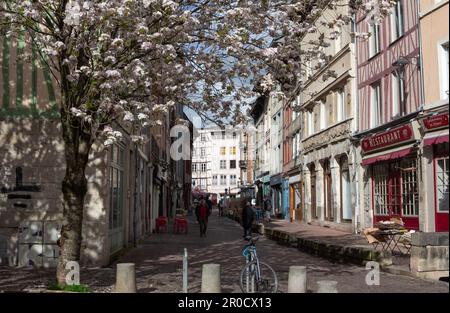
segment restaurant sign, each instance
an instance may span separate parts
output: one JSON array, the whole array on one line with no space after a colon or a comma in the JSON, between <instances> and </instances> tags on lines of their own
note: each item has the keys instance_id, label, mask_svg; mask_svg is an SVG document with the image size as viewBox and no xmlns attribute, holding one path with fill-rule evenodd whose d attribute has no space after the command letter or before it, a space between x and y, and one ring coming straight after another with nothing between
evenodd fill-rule
<instances>
[{"instance_id":1,"label":"restaurant sign","mask_svg":"<svg viewBox=\"0 0 450 313\"><path fill-rule=\"evenodd\" d=\"M444 127L448 127L449 123L449 114L447 113L442 113L444 114L440 114L426 118L423 120L423 124L427 130L435 129Z\"/></svg>"},{"instance_id":2,"label":"restaurant sign","mask_svg":"<svg viewBox=\"0 0 450 313\"><path fill-rule=\"evenodd\" d=\"M363 139L361 143L362 149L365 152L369 152L394 145L411 140L413 137L413 131L411 125L408 124L401 127L390 130L373 136L368 138Z\"/></svg>"}]
</instances>

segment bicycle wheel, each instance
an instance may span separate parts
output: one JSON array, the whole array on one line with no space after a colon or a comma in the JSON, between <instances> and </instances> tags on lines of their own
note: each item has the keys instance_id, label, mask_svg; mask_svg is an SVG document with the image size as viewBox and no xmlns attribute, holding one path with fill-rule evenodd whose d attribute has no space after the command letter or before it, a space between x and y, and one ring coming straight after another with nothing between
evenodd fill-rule
<instances>
[{"instance_id":1,"label":"bicycle wheel","mask_svg":"<svg viewBox=\"0 0 450 313\"><path fill-rule=\"evenodd\" d=\"M257 279L257 264L255 260L246 264L246 266L242 269L240 277L240 288L243 293L276 293L278 288L278 280L275 271L267 264L263 262L259 262L260 270L260 280Z\"/></svg>"}]
</instances>

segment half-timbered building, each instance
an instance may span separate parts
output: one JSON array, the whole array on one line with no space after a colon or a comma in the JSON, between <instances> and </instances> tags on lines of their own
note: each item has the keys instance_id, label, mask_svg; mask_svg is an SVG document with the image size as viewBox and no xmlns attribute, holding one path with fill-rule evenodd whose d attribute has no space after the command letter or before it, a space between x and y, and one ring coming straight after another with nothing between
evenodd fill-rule
<instances>
[{"instance_id":1,"label":"half-timbered building","mask_svg":"<svg viewBox=\"0 0 450 313\"><path fill-rule=\"evenodd\" d=\"M420 112L421 101L418 17L418 0L398 0L393 7L391 13L378 23L375 15L357 15L356 20L356 33L370 33L368 40L358 39L356 44L357 56L357 77L359 109L358 114L359 130L355 137L361 155L360 180L361 196L360 200L362 225L367 228L379 221L400 217L409 229L420 229L420 200L419 145L421 137L417 118Z\"/></svg>"}]
</instances>

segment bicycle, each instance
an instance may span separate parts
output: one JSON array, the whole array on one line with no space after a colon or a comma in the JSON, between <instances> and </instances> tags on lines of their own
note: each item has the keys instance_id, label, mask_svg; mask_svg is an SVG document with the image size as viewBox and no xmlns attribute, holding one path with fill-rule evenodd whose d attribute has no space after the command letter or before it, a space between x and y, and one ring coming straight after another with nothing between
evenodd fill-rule
<instances>
[{"instance_id":1,"label":"bicycle","mask_svg":"<svg viewBox=\"0 0 450 313\"><path fill-rule=\"evenodd\" d=\"M254 238L250 238L243 250L243 255L246 259L246 264L241 272L240 279L240 287L243 293L276 293L278 289L278 280L275 271L266 263L259 261L256 250L255 242L260 238L255 236Z\"/></svg>"}]
</instances>

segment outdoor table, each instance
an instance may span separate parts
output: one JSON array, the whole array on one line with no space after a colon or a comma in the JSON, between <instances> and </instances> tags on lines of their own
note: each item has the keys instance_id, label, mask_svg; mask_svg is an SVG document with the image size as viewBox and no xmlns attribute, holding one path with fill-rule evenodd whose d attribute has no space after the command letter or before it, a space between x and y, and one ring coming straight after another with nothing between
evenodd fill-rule
<instances>
[{"instance_id":1,"label":"outdoor table","mask_svg":"<svg viewBox=\"0 0 450 313\"><path fill-rule=\"evenodd\" d=\"M383 251L385 251L389 250L393 253L396 248L402 255L403 253L398 245L401 238L407 231L406 229L387 229L385 230L378 230L373 233L375 235L384 238L386 243L383 247ZM393 245L392 249L391 245Z\"/></svg>"}]
</instances>

